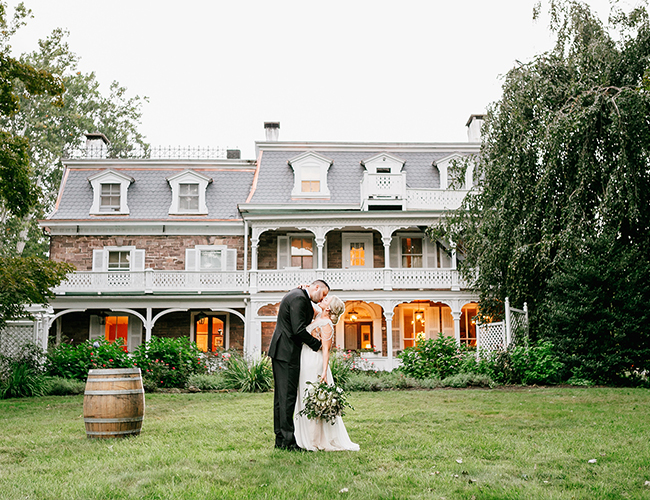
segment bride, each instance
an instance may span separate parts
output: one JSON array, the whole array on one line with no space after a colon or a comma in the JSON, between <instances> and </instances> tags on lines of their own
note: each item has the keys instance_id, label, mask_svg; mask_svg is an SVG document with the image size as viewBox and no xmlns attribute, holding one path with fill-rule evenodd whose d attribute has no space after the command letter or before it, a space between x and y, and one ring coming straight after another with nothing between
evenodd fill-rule
<instances>
[{"instance_id":1,"label":"bride","mask_svg":"<svg viewBox=\"0 0 650 500\"><path fill-rule=\"evenodd\" d=\"M340 450L359 451L359 445L352 442L349 437L341 416L337 417L333 424L320 419L310 419L298 414L304 407L303 399L308 386L307 382L326 382L332 386L334 382L329 365L329 355L334 333L334 326L338 321L345 308L341 298L330 295L321 301L320 305L322 309L313 322L307 326L307 331L322 341L322 349L316 352L309 348L304 343L301 352L301 364L297 398L294 416L295 436L298 446L304 449L311 450L336 451Z\"/></svg>"}]
</instances>

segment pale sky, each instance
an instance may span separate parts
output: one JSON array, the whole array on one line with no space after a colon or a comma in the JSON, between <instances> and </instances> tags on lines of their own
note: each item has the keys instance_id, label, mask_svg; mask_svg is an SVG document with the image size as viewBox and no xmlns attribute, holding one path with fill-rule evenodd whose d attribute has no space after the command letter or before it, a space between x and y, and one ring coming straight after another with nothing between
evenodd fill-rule
<instances>
[{"instance_id":1,"label":"pale sky","mask_svg":"<svg viewBox=\"0 0 650 500\"><path fill-rule=\"evenodd\" d=\"M463 142L467 140L465 124L470 115L484 112L488 104L501 98L502 76L519 61L525 62L552 46L546 17L535 23L531 17L535 0L346 0L311 1L185 0L112 0L104 3L85 0L25 0L35 17L13 40L14 54L36 49L38 41L58 26L70 30L70 49L81 57L80 68L83 72L95 71L104 93L113 79L129 89L129 95L147 95L151 101L144 106L141 130L152 145L241 148L243 158L254 159L254 141L264 140L263 121L281 121L280 140L334 141ZM609 0L588 0L588 4L606 21L609 11ZM17 1L7 0L11 11Z\"/></svg>"}]
</instances>

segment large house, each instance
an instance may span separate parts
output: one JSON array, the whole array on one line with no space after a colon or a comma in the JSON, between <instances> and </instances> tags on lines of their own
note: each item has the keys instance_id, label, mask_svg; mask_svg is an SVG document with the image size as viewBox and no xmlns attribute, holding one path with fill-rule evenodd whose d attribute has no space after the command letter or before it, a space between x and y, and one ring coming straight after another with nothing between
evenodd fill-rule
<instances>
[{"instance_id":1,"label":"large house","mask_svg":"<svg viewBox=\"0 0 650 500\"><path fill-rule=\"evenodd\" d=\"M77 269L56 291L51 341L123 338L129 351L153 336L191 338L204 351L232 348L253 356L268 350L279 302L288 289L323 278L346 303L346 311L336 327L335 345L343 349L364 351L380 369L393 369L396 354L422 337L453 336L461 343L475 344L476 295L466 288L456 268L459 258L453 246L426 238L425 230L458 205L473 183L470 167L451 189L452 174L458 165L469 164L479 150L478 131L482 117L474 114L468 122L468 143L352 143L279 141L279 122L265 123L266 141L256 143L257 159L242 160L237 149L218 159L107 159L104 136L89 133L85 157L64 160L65 169L55 210L41 225L51 235L50 258L75 265Z\"/></svg>"}]
</instances>

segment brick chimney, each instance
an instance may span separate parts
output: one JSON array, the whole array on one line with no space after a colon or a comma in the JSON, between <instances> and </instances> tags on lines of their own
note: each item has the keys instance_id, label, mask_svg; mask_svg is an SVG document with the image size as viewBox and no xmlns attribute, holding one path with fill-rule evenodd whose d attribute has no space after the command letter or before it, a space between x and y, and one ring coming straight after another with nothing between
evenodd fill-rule
<instances>
[{"instance_id":1,"label":"brick chimney","mask_svg":"<svg viewBox=\"0 0 650 500\"><path fill-rule=\"evenodd\" d=\"M468 137L468 142L481 142L481 127L483 123L485 115L480 114L472 114L466 124Z\"/></svg>"},{"instance_id":2,"label":"brick chimney","mask_svg":"<svg viewBox=\"0 0 650 500\"><path fill-rule=\"evenodd\" d=\"M264 126L266 137L266 142L278 142L279 136L280 122L264 122Z\"/></svg>"},{"instance_id":3,"label":"brick chimney","mask_svg":"<svg viewBox=\"0 0 650 500\"><path fill-rule=\"evenodd\" d=\"M86 158L106 158L108 149L110 142L105 135L97 131L92 133L86 133Z\"/></svg>"}]
</instances>

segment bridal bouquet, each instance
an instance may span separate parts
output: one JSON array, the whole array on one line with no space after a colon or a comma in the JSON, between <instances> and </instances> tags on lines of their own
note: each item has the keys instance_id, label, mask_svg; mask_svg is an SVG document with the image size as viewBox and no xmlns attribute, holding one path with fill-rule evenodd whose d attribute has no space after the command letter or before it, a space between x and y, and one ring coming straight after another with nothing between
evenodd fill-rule
<instances>
[{"instance_id":1,"label":"bridal bouquet","mask_svg":"<svg viewBox=\"0 0 650 500\"><path fill-rule=\"evenodd\" d=\"M329 385L325 382L318 383L312 382L307 382L309 386L305 391L305 396L303 400L304 408L297 413L300 415L305 416L309 419L321 419L333 425L337 416L344 416L346 407L354 409L351 404L347 402L347 397L342 388L334 385Z\"/></svg>"}]
</instances>

